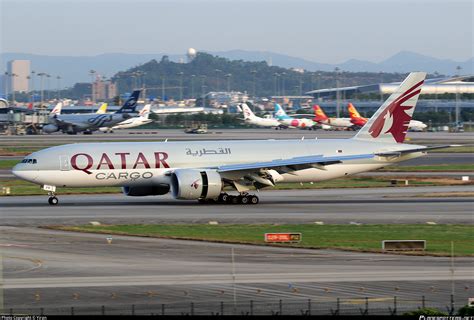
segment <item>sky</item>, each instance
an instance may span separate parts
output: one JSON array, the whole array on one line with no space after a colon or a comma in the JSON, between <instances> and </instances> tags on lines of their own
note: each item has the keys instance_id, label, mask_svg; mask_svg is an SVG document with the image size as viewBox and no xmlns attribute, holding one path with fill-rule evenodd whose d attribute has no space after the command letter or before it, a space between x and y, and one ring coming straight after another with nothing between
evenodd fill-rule
<instances>
[{"instance_id":1,"label":"sky","mask_svg":"<svg viewBox=\"0 0 474 320\"><path fill-rule=\"evenodd\" d=\"M324 63L341 63L349 59L357 59L379 62L401 51L410 51L438 58L464 61L473 56L474 0L351 0L273 0L138 0L134 1L114 0L0 0L0 13L1 27L0 52L15 52L39 54L77 56L107 53L185 53L190 46L205 51L224 51L236 49L275 52Z\"/></svg>"}]
</instances>

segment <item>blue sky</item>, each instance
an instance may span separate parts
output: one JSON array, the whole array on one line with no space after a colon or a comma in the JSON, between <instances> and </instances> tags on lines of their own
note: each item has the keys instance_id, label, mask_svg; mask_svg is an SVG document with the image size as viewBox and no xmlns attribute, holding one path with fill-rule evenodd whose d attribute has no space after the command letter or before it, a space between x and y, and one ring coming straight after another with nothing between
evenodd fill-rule
<instances>
[{"instance_id":1,"label":"blue sky","mask_svg":"<svg viewBox=\"0 0 474 320\"><path fill-rule=\"evenodd\" d=\"M473 1L465 0L443 1L439 0L355 1L340 0L324 1L210 0L202 1L180 0L140 0L136 1L88 0L0 0L1 28L0 51L5 52L18 52L53 55L94 55L113 52L130 53L183 53L190 47L208 51L222 51L236 49L278 52L319 62L338 63L353 58L378 62L402 50L407 50L435 57L463 61L473 56Z\"/></svg>"}]
</instances>

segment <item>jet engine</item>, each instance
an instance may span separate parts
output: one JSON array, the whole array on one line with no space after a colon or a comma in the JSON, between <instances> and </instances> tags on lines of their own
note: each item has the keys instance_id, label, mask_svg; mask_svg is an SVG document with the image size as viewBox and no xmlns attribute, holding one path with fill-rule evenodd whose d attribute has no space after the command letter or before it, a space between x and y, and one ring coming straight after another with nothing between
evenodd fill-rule
<instances>
[{"instance_id":1,"label":"jet engine","mask_svg":"<svg viewBox=\"0 0 474 320\"><path fill-rule=\"evenodd\" d=\"M215 171L211 170L185 169L178 169L173 172L171 176L171 191L173 196L177 199L193 200L200 199L214 199L218 198L223 187L223 182L219 173Z\"/></svg>"},{"instance_id":2,"label":"jet engine","mask_svg":"<svg viewBox=\"0 0 474 320\"><path fill-rule=\"evenodd\" d=\"M146 186L122 187L122 191L125 195L130 196L142 196L159 195L163 195L169 192L170 188L171 187L167 184L158 184L160 185Z\"/></svg>"},{"instance_id":3,"label":"jet engine","mask_svg":"<svg viewBox=\"0 0 474 320\"><path fill-rule=\"evenodd\" d=\"M57 132L59 130L58 126L52 124L48 124L48 125L43 126L42 130L44 130L42 131L46 133L50 133Z\"/></svg>"}]
</instances>

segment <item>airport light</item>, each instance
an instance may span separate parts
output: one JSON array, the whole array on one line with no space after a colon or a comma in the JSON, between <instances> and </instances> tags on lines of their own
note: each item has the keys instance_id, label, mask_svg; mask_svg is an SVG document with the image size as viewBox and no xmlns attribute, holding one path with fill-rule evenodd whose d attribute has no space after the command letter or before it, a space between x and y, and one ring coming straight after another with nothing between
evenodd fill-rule
<instances>
[{"instance_id":1,"label":"airport light","mask_svg":"<svg viewBox=\"0 0 474 320\"><path fill-rule=\"evenodd\" d=\"M456 96L455 113L455 118L456 126L455 130L457 131L459 126L460 118L460 113L459 102L460 98L459 91L459 84L456 84L456 91L455 98ZM461 66L456 66L457 74L456 76L459 77L462 69Z\"/></svg>"},{"instance_id":2,"label":"airport light","mask_svg":"<svg viewBox=\"0 0 474 320\"><path fill-rule=\"evenodd\" d=\"M91 70L90 69L89 74L91 77L91 98L93 105L95 102L95 98L94 81L94 76L96 73L96 71L95 70Z\"/></svg>"},{"instance_id":3,"label":"airport light","mask_svg":"<svg viewBox=\"0 0 474 320\"><path fill-rule=\"evenodd\" d=\"M201 77L202 97L203 105L204 109L206 107L205 96L205 81L206 77L207 76L203 75Z\"/></svg>"},{"instance_id":4,"label":"airport light","mask_svg":"<svg viewBox=\"0 0 474 320\"><path fill-rule=\"evenodd\" d=\"M320 94L319 90L321 89L321 73L319 72L317 73L318 79L318 102L320 98Z\"/></svg>"},{"instance_id":5,"label":"airport light","mask_svg":"<svg viewBox=\"0 0 474 320\"><path fill-rule=\"evenodd\" d=\"M180 101L184 100L183 99L183 75L184 73L182 71L178 73L179 78L180 82L180 87L179 85L180 93Z\"/></svg>"},{"instance_id":6,"label":"airport light","mask_svg":"<svg viewBox=\"0 0 474 320\"><path fill-rule=\"evenodd\" d=\"M282 72L281 74L282 88L282 96L285 96L285 80L286 72Z\"/></svg>"},{"instance_id":7,"label":"airport light","mask_svg":"<svg viewBox=\"0 0 474 320\"><path fill-rule=\"evenodd\" d=\"M44 76L47 74L43 72L41 72L36 75L40 77L40 86L41 98L40 107L43 107L44 95Z\"/></svg>"},{"instance_id":8,"label":"airport light","mask_svg":"<svg viewBox=\"0 0 474 320\"><path fill-rule=\"evenodd\" d=\"M194 98L194 82L196 75L192 74L191 77L191 98Z\"/></svg>"},{"instance_id":9,"label":"airport light","mask_svg":"<svg viewBox=\"0 0 474 320\"><path fill-rule=\"evenodd\" d=\"M256 75L257 71L256 70L252 70L251 73L253 76L253 95L255 98L256 94Z\"/></svg>"},{"instance_id":10,"label":"airport light","mask_svg":"<svg viewBox=\"0 0 474 320\"><path fill-rule=\"evenodd\" d=\"M230 92L230 81L232 74L230 73L228 74L225 75L225 76L227 79L227 92Z\"/></svg>"},{"instance_id":11,"label":"airport light","mask_svg":"<svg viewBox=\"0 0 474 320\"><path fill-rule=\"evenodd\" d=\"M4 85L5 89L4 90L6 99L8 100L8 78L9 74L10 73L6 72L4 74Z\"/></svg>"},{"instance_id":12,"label":"airport light","mask_svg":"<svg viewBox=\"0 0 474 320\"><path fill-rule=\"evenodd\" d=\"M10 73L11 80L12 96L12 102L15 103L15 94L14 81L14 77L18 77L18 75L14 73Z\"/></svg>"},{"instance_id":13,"label":"airport light","mask_svg":"<svg viewBox=\"0 0 474 320\"><path fill-rule=\"evenodd\" d=\"M59 101L60 97L60 80L62 79L59 75L56 77L57 81L57 98Z\"/></svg>"},{"instance_id":14,"label":"airport light","mask_svg":"<svg viewBox=\"0 0 474 320\"><path fill-rule=\"evenodd\" d=\"M339 81L338 77L340 70L339 66L334 69L335 74L336 88L336 117L339 118L340 116L340 98L339 85Z\"/></svg>"},{"instance_id":15,"label":"airport light","mask_svg":"<svg viewBox=\"0 0 474 320\"><path fill-rule=\"evenodd\" d=\"M50 83L50 79L51 75L50 74L46 74L47 80L47 98L49 102L50 98L50 90L51 92Z\"/></svg>"},{"instance_id":16,"label":"airport light","mask_svg":"<svg viewBox=\"0 0 474 320\"><path fill-rule=\"evenodd\" d=\"M36 72L34 70L32 71L31 72L31 91L30 89L31 95L31 101L34 105L34 93L35 81L34 77Z\"/></svg>"},{"instance_id":17,"label":"airport light","mask_svg":"<svg viewBox=\"0 0 474 320\"><path fill-rule=\"evenodd\" d=\"M220 84L219 81L220 83L219 73L222 72L220 69L215 69L216 75L216 90L218 93L220 88Z\"/></svg>"},{"instance_id":18,"label":"airport light","mask_svg":"<svg viewBox=\"0 0 474 320\"><path fill-rule=\"evenodd\" d=\"M162 82L162 87L161 85L162 93L162 100L164 103L165 99L165 75L163 75L161 76Z\"/></svg>"}]
</instances>

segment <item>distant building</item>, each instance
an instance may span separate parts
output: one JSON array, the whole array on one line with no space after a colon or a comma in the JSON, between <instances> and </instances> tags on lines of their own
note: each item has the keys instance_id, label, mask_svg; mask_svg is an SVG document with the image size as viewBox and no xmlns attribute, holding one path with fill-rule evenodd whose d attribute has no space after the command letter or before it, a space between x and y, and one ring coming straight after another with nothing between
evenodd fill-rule
<instances>
[{"instance_id":1,"label":"distant building","mask_svg":"<svg viewBox=\"0 0 474 320\"><path fill-rule=\"evenodd\" d=\"M95 82L93 84L93 89L95 101L102 100L108 100L112 99L117 96L117 85L109 80L103 80L100 75L98 75Z\"/></svg>"},{"instance_id":2,"label":"distant building","mask_svg":"<svg viewBox=\"0 0 474 320\"><path fill-rule=\"evenodd\" d=\"M31 63L30 60L12 60L7 63L7 91L10 92L14 91L19 92L29 92L29 81L28 77L30 76L30 67Z\"/></svg>"}]
</instances>

